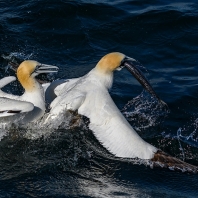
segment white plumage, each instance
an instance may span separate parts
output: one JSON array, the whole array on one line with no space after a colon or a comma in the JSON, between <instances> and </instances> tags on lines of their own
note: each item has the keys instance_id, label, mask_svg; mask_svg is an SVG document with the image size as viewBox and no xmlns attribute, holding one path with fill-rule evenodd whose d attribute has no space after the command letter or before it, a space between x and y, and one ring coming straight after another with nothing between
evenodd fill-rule
<instances>
[{"instance_id":1,"label":"white plumage","mask_svg":"<svg viewBox=\"0 0 198 198\"><path fill-rule=\"evenodd\" d=\"M6 98L4 97L0 97L0 105L1 103L0 112L0 117L5 117L14 115L18 113L22 113L32 111L34 109L34 105L32 103L24 101L20 101L15 99Z\"/></svg>"}]
</instances>

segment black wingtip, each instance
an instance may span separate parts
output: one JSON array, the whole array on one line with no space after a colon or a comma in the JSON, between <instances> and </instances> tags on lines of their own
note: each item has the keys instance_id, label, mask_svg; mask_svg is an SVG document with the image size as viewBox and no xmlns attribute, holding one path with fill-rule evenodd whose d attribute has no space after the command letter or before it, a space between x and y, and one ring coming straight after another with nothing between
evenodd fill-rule
<instances>
[{"instance_id":1,"label":"black wingtip","mask_svg":"<svg viewBox=\"0 0 198 198\"><path fill-rule=\"evenodd\" d=\"M151 159L152 165L153 167L166 168L171 169L169 170L184 172L188 173L192 173L197 174L198 172L198 167L187 163L181 160L171 156L164 152L160 150L158 150L155 154L153 158Z\"/></svg>"},{"instance_id":2,"label":"black wingtip","mask_svg":"<svg viewBox=\"0 0 198 198\"><path fill-rule=\"evenodd\" d=\"M16 114L21 112L21 110L3 110L5 111L0 111L0 113L4 113L5 112L13 114L14 112Z\"/></svg>"}]
</instances>

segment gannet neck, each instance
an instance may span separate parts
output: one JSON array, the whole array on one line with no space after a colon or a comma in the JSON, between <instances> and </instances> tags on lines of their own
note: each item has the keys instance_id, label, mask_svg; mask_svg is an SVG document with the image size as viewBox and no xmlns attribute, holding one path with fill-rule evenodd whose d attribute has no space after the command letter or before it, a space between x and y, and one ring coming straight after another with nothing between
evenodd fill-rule
<instances>
[{"instance_id":1,"label":"gannet neck","mask_svg":"<svg viewBox=\"0 0 198 198\"><path fill-rule=\"evenodd\" d=\"M39 83L37 82L35 78L30 76L31 77L23 77L19 78L18 76L18 79L25 90L27 92L31 92L29 93L35 92L41 89L39 88L41 87Z\"/></svg>"},{"instance_id":2,"label":"gannet neck","mask_svg":"<svg viewBox=\"0 0 198 198\"><path fill-rule=\"evenodd\" d=\"M100 70L99 72L97 68L95 68L91 70L88 75L92 82L95 82L95 84L100 85L103 87L108 88L106 89L110 89L112 87L113 81L113 72L111 72L101 73Z\"/></svg>"},{"instance_id":3,"label":"gannet neck","mask_svg":"<svg viewBox=\"0 0 198 198\"><path fill-rule=\"evenodd\" d=\"M41 85L37 82L36 81L34 91L30 92L32 91L25 91L23 95L21 97L22 100L30 102L33 104L34 104L35 110L37 109L38 113L37 111L37 116L38 118L44 114L45 110L45 104L44 91Z\"/></svg>"},{"instance_id":4,"label":"gannet neck","mask_svg":"<svg viewBox=\"0 0 198 198\"><path fill-rule=\"evenodd\" d=\"M125 57L125 55L121 53L117 52L112 52L114 53L110 53L106 55L97 63L96 68L98 71L99 72L104 74L113 72L115 70L120 66L122 61Z\"/></svg>"}]
</instances>

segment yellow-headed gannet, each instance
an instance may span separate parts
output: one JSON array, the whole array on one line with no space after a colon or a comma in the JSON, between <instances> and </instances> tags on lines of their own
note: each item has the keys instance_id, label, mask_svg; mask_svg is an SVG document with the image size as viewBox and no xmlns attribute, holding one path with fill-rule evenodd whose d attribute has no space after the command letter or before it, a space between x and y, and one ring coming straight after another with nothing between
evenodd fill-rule
<instances>
[{"instance_id":1,"label":"yellow-headed gannet","mask_svg":"<svg viewBox=\"0 0 198 198\"><path fill-rule=\"evenodd\" d=\"M17 118L20 122L24 124L33 121L38 120L45 112L45 105L44 92L43 87L39 84L35 78L38 74L43 73L48 73L57 72L58 67L49 65L42 64L36 61L30 60L26 60L21 63L17 69L17 77L19 81L25 90L25 92L20 96L9 94L0 90L0 122L13 122ZM0 80L0 89L9 83L17 79L13 76L9 76L4 78ZM19 119L19 114L21 115L21 119Z\"/></svg>"},{"instance_id":2,"label":"yellow-headed gannet","mask_svg":"<svg viewBox=\"0 0 198 198\"><path fill-rule=\"evenodd\" d=\"M111 87L113 82L113 71L122 69L124 67L130 71L149 93L156 97L160 100L149 83L137 67L133 63L133 59L130 58L121 53L115 52L105 55L90 72L84 76L76 79L72 79L56 87L55 92L57 96L51 104L51 109L49 115L45 121L45 124L56 123L57 125L57 117L60 117L66 110L78 111L78 114L86 116L90 120L89 127L93 132L98 141L111 153L118 157L147 159L152 162L153 166L164 167L177 170L193 172L197 172L198 170L195 166L188 164L165 153L159 149L146 142L141 138L127 121L114 103L108 91Z\"/></svg>"}]
</instances>

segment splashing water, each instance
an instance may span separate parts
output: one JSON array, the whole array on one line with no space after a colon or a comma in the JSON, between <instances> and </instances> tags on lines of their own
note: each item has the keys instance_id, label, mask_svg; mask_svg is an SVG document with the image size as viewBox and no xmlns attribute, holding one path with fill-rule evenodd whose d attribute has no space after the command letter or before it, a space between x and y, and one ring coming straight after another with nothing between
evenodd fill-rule
<instances>
[{"instance_id":1,"label":"splashing water","mask_svg":"<svg viewBox=\"0 0 198 198\"><path fill-rule=\"evenodd\" d=\"M3 67L5 71L5 73L9 73L9 70L14 68L11 67L13 66L9 64L11 62L16 64L20 64L22 61L30 59L33 55L33 53L29 54L26 55L26 54L19 52L11 52L11 53L7 55L3 54L1 56L3 59L4 60Z\"/></svg>"},{"instance_id":2,"label":"splashing water","mask_svg":"<svg viewBox=\"0 0 198 198\"><path fill-rule=\"evenodd\" d=\"M179 128L177 132L177 136L180 148L181 153L182 152L183 160L184 162L185 156L184 151L181 144L179 137L181 133L181 128Z\"/></svg>"},{"instance_id":3,"label":"splashing water","mask_svg":"<svg viewBox=\"0 0 198 198\"><path fill-rule=\"evenodd\" d=\"M185 131L185 130L180 127L177 131L177 135L165 134L167 133L163 132L160 134L165 138L177 139L179 142L180 148L180 149L183 153L182 145L181 147L181 143L180 140L181 141L193 147L198 148L198 139L197 128L198 124L198 120L197 118L193 124L195 127L195 128L192 133L189 134L191 135L185 135L187 136L182 135L182 130Z\"/></svg>"},{"instance_id":4,"label":"splashing water","mask_svg":"<svg viewBox=\"0 0 198 198\"><path fill-rule=\"evenodd\" d=\"M20 116L16 115L14 115L16 119L14 119L14 122L10 122L4 118L4 120L1 120L0 127L0 139L7 135L11 133L15 136L19 136L24 138L33 140L38 139L42 137L46 138L50 136L51 134L57 130L61 129L62 130L69 130L77 128L81 128L83 130L87 130L87 119L77 114L71 113L68 111L65 112L58 115L55 121L45 124L45 122L48 116L48 112L40 119L34 122L31 122L27 124L22 124L21 120L25 117L26 113L21 114Z\"/></svg>"},{"instance_id":5,"label":"splashing water","mask_svg":"<svg viewBox=\"0 0 198 198\"><path fill-rule=\"evenodd\" d=\"M177 134L178 139L185 143L197 148L198 148L198 138L197 129L198 123L198 119L196 119L194 124L195 126L195 128L193 132L191 133L189 134L191 135L183 136L181 133L182 129L180 127Z\"/></svg>"},{"instance_id":6,"label":"splashing water","mask_svg":"<svg viewBox=\"0 0 198 198\"><path fill-rule=\"evenodd\" d=\"M25 53L17 52L11 52L10 54L6 55L3 54L1 55L5 60L12 61L16 59L22 59L20 60L30 59L33 55L33 53L29 54L26 55Z\"/></svg>"},{"instance_id":7,"label":"splashing water","mask_svg":"<svg viewBox=\"0 0 198 198\"><path fill-rule=\"evenodd\" d=\"M162 122L169 112L169 109L166 108L168 107L161 104L161 103L151 96L145 91L143 91L140 95L134 98L126 104L122 110L122 112L128 121L131 122L134 128L139 131L143 129L147 129L147 128L159 125Z\"/></svg>"},{"instance_id":8,"label":"splashing water","mask_svg":"<svg viewBox=\"0 0 198 198\"><path fill-rule=\"evenodd\" d=\"M184 126L182 129L181 127L177 130L177 134L176 135L172 135L171 133L168 134L164 132L161 133L161 136L165 138L167 141L167 139L170 140L170 143L176 140L178 141L178 148L181 153L180 155L183 160L183 162L186 158L190 159L194 159L192 158L196 157L192 155L192 149L198 148L198 136L197 132L198 120L197 118L192 125L194 125L195 128L192 133L189 134L191 135L182 135L182 131L186 134Z\"/></svg>"}]
</instances>

